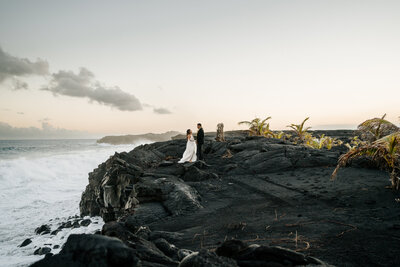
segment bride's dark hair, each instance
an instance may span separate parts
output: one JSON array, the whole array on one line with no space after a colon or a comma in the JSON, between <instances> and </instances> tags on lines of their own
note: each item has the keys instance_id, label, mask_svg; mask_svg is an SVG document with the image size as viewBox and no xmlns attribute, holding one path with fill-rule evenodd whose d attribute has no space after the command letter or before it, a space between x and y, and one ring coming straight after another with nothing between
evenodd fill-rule
<instances>
[{"instance_id":1,"label":"bride's dark hair","mask_svg":"<svg viewBox=\"0 0 400 267\"><path fill-rule=\"evenodd\" d=\"M191 130L189 129L187 129L186 133L187 137L189 135Z\"/></svg>"}]
</instances>

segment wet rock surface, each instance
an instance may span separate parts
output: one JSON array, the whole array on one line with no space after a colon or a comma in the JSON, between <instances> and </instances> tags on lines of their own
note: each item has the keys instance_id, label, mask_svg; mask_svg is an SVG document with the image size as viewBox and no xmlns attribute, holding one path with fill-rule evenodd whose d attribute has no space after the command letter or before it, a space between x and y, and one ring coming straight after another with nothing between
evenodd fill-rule
<instances>
[{"instance_id":1,"label":"wet rock surface","mask_svg":"<svg viewBox=\"0 0 400 267\"><path fill-rule=\"evenodd\" d=\"M105 246L120 247L124 254L93 254L96 247L89 245L84 249L79 246L72 246L83 253L77 264L89 264L93 255L105 266L110 266L110 258L135 266L280 266L326 265L331 264L341 266L377 265L390 266L399 264L400 237L393 225L400 225L400 207L394 199L399 197L398 192L387 190L388 177L385 172L375 169L356 168L352 167L341 170L340 178L334 182L329 179L340 154L346 152L346 147L317 150L280 140L246 136L227 132L225 136L226 142L213 142L214 137L205 135L205 161L181 164L177 163L185 148L185 141L180 139L140 146L127 153L117 153L89 174L89 181L80 203L81 216L101 215L106 222L98 241ZM86 235L74 240L68 241L60 254L46 257L41 264L46 264L53 260L69 262L71 255L75 255L68 242L78 243L93 237ZM334 132L350 140L350 132ZM119 240L118 245L110 240Z\"/></svg>"},{"instance_id":2,"label":"wet rock surface","mask_svg":"<svg viewBox=\"0 0 400 267\"><path fill-rule=\"evenodd\" d=\"M229 258L223 257L221 257L212 252L203 249L198 252L193 253L187 256L183 259L179 265L179 267L201 267L205 266L226 267L235 267L239 266L235 261Z\"/></svg>"},{"instance_id":3,"label":"wet rock surface","mask_svg":"<svg viewBox=\"0 0 400 267\"><path fill-rule=\"evenodd\" d=\"M51 248L47 247L42 247L40 248L39 248L34 251L34 255L43 255L47 254L51 252Z\"/></svg>"},{"instance_id":4,"label":"wet rock surface","mask_svg":"<svg viewBox=\"0 0 400 267\"><path fill-rule=\"evenodd\" d=\"M24 247L30 244L31 242L32 244L32 240L30 239L26 239L18 246L20 247Z\"/></svg>"},{"instance_id":5,"label":"wet rock surface","mask_svg":"<svg viewBox=\"0 0 400 267\"><path fill-rule=\"evenodd\" d=\"M41 234L41 235L50 233L50 229L51 230L49 225L43 225L35 229L35 233L37 234Z\"/></svg>"},{"instance_id":6,"label":"wet rock surface","mask_svg":"<svg viewBox=\"0 0 400 267\"><path fill-rule=\"evenodd\" d=\"M182 267L191 266L222 266L298 266L311 265L330 266L325 263L315 258L306 256L300 253L285 248L253 245L249 245L239 240L232 240L224 242L215 252L205 249L201 249L197 252L184 249L180 249L163 238L154 239L141 237L127 230L123 223L117 222L110 222L105 224L102 231L102 235L91 235L83 234L70 236L60 253L56 255L48 254L51 250L50 248L42 248L38 249L40 255L47 253L46 257L31 266L178 266ZM164 232L165 236L174 235L173 233ZM162 232L155 235L158 237Z\"/></svg>"},{"instance_id":7,"label":"wet rock surface","mask_svg":"<svg viewBox=\"0 0 400 267\"><path fill-rule=\"evenodd\" d=\"M133 250L126 246L119 239L98 235L87 235L83 234L81 235L71 235L68 239L60 253L43 259L33 264L32 266L135 266L138 261L133 254Z\"/></svg>"}]
</instances>

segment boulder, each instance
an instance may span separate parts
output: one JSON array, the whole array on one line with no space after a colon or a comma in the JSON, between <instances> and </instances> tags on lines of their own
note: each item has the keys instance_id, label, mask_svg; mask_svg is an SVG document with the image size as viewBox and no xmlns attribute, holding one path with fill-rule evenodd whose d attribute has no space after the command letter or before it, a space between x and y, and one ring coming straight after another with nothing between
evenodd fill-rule
<instances>
[{"instance_id":1,"label":"boulder","mask_svg":"<svg viewBox=\"0 0 400 267\"><path fill-rule=\"evenodd\" d=\"M41 234L41 235L50 233L51 229L49 225L43 225L35 229L35 233L37 234Z\"/></svg>"},{"instance_id":2,"label":"boulder","mask_svg":"<svg viewBox=\"0 0 400 267\"><path fill-rule=\"evenodd\" d=\"M53 255L45 258L33 264L34 267L43 266L109 266L137 266L139 261L134 255L134 250L123 244L123 242L118 239L99 235L91 235L83 234L79 235L73 234L69 236L67 241L59 254Z\"/></svg>"},{"instance_id":3,"label":"boulder","mask_svg":"<svg viewBox=\"0 0 400 267\"><path fill-rule=\"evenodd\" d=\"M123 241L126 245L134 250L134 255L139 259L146 262L151 263L171 265L177 265L177 262L169 256L176 256L173 258L177 258L177 256L172 254L171 255L165 254L163 250L160 250L158 246L154 243L143 238L134 233L129 230L124 223L120 222L108 222L103 226L102 230L102 234L107 236L114 237L118 238ZM164 244L158 243L161 247L163 244L163 249L167 250L169 248L168 252L171 253L173 252L173 246L168 244Z\"/></svg>"},{"instance_id":4,"label":"boulder","mask_svg":"<svg viewBox=\"0 0 400 267\"><path fill-rule=\"evenodd\" d=\"M51 252L51 248L47 247L41 247L39 248L34 251L34 255L43 255L47 254Z\"/></svg>"},{"instance_id":5,"label":"boulder","mask_svg":"<svg viewBox=\"0 0 400 267\"><path fill-rule=\"evenodd\" d=\"M166 255L172 258L178 259L178 253L179 249L175 246L171 244L166 240L164 238L160 238L153 241L153 242L156 246L159 249Z\"/></svg>"},{"instance_id":6,"label":"boulder","mask_svg":"<svg viewBox=\"0 0 400 267\"><path fill-rule=\"evenodd\" d=\"M219 256L213 252L204 249L199 252L192 253L187 256L180 262L179 267L203 267L207 266L218 267L231 267L238 266L236 262L230 258L224 257Z\"/></svg>"},{"instance_id":7,"label":"boulder","mask_svg":"<svg viewBox=\"0 0 400 267\"><path fill-rule=\"evenodd\" d=\"M57 230L53 230L50 234L51 235L57 235L59 231L60 233L61 229L55 229Z\"/></svg>"},{"instance_id":8,"label":"boulder","mask_svg":"<svg viewBox=\"0 0 400 267\"><path fill-rule=\"evenodd\" d=\"M142 262L146 262L151 266L158 264L166 266L175 266L179 263L168 256L162 251L152 242L139 237L134 234L127 243L129 247L134 249L135 256L139 258Z\"/></svg>"},{"instance_id":9,"label":"boulder","mask_svg":"<svg viewBox=\"0 0 400 267\"><path fill-rule=\"evenodd\" d=\"M106 236L119 238L121 240L125 243L129 242L128 241L133 239L133 234L129 229L125 227L124 223L120 222L112 221L113 222L108 222L103 225L101 232L102 235Z\"/></svg>"},{"instance_id":10,"label":"boulder","mask_svg":"<svg viewBox=\"0 0 400 267\"><path fill-rule=\"evenodd\" d=\"M86 226L90 225L91 221L90 219L85 219L81 221L80 224L82 226L88 227Z\"/></svg>"},{"instance_id":11,"label":"boulder","mask_svg":"<svg viewBox=\"0 0 400 267\"><path fill-rule=\"evenodd\" d=\"M77 220L73 222L72 227L73 228L79 228L80 226L80 224L78 220Z\"/></svg>"},{"instance_id":12,"label":"boulder","mask_svg":"<svg viewBox=\"0 0 400 267\"><path fill-rule=\"evenodd\" d=\"M25 239L19 246L20 247L24 247L30 244L31 242L32 244L32 240L28 238L29 239Z\"/></svg>"},{"instance_id":13,"label":"boulder","mask_svg":"<svg viewBox=\"0 0 400 267\"><path fill-rule=\"evenodd\" d=\"M180 261L181 261L186 257L191 254L195 252L192 251L187 249L179 249L177 253L178 259Z\"/></svg>"}]
</instances>

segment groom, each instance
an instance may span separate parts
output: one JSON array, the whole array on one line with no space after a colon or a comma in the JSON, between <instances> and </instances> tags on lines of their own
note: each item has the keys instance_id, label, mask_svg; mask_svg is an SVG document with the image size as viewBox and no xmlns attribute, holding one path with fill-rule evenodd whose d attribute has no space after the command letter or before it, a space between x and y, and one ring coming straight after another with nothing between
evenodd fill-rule
<instances>
[{"instance_id":1,"label":"groom","mask_svg":"<svg viewBox=\"0 0 400 267\"><path fill-rule=\"evenodd\" d=\"M198 123L197 126L198 130L197 135L197 156L199 160L203 160L203 152L204 136L204 132L201 123Z\"/></svg>"}]
</instances>

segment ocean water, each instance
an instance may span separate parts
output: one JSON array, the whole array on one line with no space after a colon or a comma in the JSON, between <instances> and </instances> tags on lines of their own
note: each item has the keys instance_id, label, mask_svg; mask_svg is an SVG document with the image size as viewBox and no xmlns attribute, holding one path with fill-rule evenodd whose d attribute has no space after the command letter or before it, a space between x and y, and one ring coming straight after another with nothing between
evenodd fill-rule
<instances>
[{"instance_id":1,"label":"ocean water","mask_svg":"<svg viewBox=\"0 0 400 267\"><path fill-rule=\"evenodd\" d=\"M35 229L43 224L49 224L53 230L57 228L61 222L65 222L69 216L79 215L79 202L82 193L88 183L88 173L116 152L131 151L135 146L149 142L143 141L130 145L111 145L97 144L95 140L30 140L4 141L0 140L0 266L27 266L45 256L33 255L35 249L45 246L51 247L63 244L71 233L92 233L101 228L104 223L100 217L90 218L94 222L87 227L64 229L56 235L38 235L34 233ZM31 238L33 242L27 246L22 248L18 247L26 238ZM61 249L52 249L52 253L58 253Z\"/></svg>"}]
</instances>

